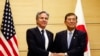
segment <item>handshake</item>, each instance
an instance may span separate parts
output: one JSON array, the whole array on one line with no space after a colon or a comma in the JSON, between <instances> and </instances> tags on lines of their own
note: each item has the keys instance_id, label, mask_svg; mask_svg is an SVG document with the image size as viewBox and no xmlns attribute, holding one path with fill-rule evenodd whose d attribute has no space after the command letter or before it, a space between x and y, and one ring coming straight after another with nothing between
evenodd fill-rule
<instances>
[{"instance_id":1,"label":"handshake","mask_svg":"<svg viewBox=\"0 0 100 56\"><path fill-rule=\"evenodd\" d=\"M68 56L67 53L52 53L48 56Z\"/></svg>"}]
</instances>

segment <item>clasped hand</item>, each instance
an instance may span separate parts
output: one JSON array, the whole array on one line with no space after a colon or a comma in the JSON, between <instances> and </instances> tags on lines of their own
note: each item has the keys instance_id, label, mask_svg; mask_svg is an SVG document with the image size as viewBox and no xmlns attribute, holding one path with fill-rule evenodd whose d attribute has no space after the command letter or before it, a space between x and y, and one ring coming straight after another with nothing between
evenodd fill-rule
<instances>
[{"instance_id":1,"label":"clasped hand","mask_svg":"<svg viewBox=\"0 0 100 56\"><path fill-rule=\"evenodd\" d=\"M65 56L65 53L52 53L52 55L50 56Z\"/></svg>"}]
</instances>

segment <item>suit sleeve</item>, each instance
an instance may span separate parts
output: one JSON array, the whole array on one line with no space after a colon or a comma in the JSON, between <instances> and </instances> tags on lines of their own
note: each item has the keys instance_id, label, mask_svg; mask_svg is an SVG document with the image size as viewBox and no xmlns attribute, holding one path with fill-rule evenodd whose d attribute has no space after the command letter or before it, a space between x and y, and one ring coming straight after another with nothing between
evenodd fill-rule
<instances>
[{"instance_id":1,"label":"suit sleeve","mask_svg":"<svg viewBox=\"0 0 100 56\"><path fill-rule=\"evenodd\" d=\"M60 37L58 33L56 33L53 46L53 52L58 52L56 53L60 52L61 46L60 48L61 44L60 46L61 42L60 44L61 40Z\"/></svg>"},{"instance_id":2,"label":"suit sleeve","mask_svg":"<svg viewBox=\"0 0 100 56\"><path fill-rule=\"evenodd\" d=\"M80 53L84 53L84 52L86 48L87 41L86 40L87 34L85 33L80 33L78 37L78 41L79 41L78 47L72 49L67 52L69 56L71 55L75 55Z\"/></svg>"},{"instance_id":3,"label":"suit sleeve","mask_svg":"<svg viewBox=\"0 0 100 56\"><path fill-rule=\"evenodd\" d=\"M30 30L27 30L26 36L27 34L26 38L27 37L28 50L30 50L30 52L41 55L46 56L44 55L48 56L48 54L49 52L45 50L40 48L40 47L37 46L36 41L34 37L36 37L34 33Z\"/></svg>"}]
</instances>

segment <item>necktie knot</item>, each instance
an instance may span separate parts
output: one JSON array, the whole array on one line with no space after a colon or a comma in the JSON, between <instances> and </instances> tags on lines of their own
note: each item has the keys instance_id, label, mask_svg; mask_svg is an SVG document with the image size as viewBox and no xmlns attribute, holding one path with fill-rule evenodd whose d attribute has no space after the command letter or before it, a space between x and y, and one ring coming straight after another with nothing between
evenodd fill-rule
<instances>
[{"instance_id":1,"label":"necktie knot","mask_svg":"<svg viewBox=\"0 0 100 56\"><path fill-rule=\"evenodd\" d=\"M40 31L43 33L41 34L44 34L44 30Z\"/></svg>"},{"instance_id":2,"label":"necktie knot","mask_svg":"<svg viewBox=\"0 0 100 56\"><path fill-rule=\"evenodd\" d=\"M69 35L73 34L71 33L73 32L69 32Z\"/></svg>"},{"instance_id":3,"label":"necktie knot","mask_svg":"<svg viewBox=\"0 0 100 56\"><path fill-rule=\"evenodd\" d=\"M69 37L72 37L72 32L69 32Z\"/></svg>"}]
</instances>

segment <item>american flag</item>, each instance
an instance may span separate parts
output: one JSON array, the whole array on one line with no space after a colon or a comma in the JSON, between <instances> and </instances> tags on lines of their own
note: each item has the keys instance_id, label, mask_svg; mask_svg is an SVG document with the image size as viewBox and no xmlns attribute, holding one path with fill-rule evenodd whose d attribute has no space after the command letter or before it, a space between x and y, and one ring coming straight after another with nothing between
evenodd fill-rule
<instances>
[{"instance_id":1,"label":"american flag","mask_svg":"<svg viewBox=\"0 0 100 56\"><path fill-rule=\"evenodd\" d=\"M3 17L1 27L0 31L1 29L0 34L0 56L18 56L19 54L17 41L16 36L16 32L15 32L13 19L10 6L9 0L6 0L5 5Z\"/></svg>"}]
</instances>

